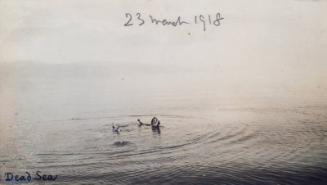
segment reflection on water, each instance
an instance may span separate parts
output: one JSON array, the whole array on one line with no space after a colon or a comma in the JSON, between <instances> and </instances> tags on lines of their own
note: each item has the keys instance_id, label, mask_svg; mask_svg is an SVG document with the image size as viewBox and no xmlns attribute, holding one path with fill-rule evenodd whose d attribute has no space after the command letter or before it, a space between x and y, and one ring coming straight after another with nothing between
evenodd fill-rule
<instances>
[{"instance_id":1,"label":"reflection on water","mask_svg":"<svg viewBox=\"0 0 327 185\"><path fill-rule=\"evenodd\" d=\"M149 89L135 89L135 83L119 85L114 81L102 79L86 82L75 79L64 82L50 79L28 80L28 87L17 86L3 89L0 93L11 101L11 112L3 116L2 123L7 129L6 140L1 140L0 152L1 173L8 171L22 173L26 170L33 172L39 170L45 173L56 174L60 177L52 184L327 184L327 105L320 102L314 102L295 104L276 104L276 99L265 98L261 99L251 98L246 99L218 98L209 94L201 96L202 90L185 93L176 90L164 91L165 87L159 87L163 91L150 90L156 85L145 85ZM136 120L140 119L149 122L153 116L158 116L163 127L156 129L144 126L139 127ZM123 125L118 134L112 131L112 123ZM24 91L18 90L24 87Z\"/></svg>"}]
</instances>

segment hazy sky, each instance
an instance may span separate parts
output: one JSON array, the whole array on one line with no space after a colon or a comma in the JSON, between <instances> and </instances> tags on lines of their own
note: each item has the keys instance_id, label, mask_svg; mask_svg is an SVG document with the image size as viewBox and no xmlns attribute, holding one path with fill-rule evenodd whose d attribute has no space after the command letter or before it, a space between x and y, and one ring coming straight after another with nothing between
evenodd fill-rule
<instances>
[{"instance_id":1,"label":"hazy sky","mask_svg":"<svg viewBox=\"0 0 327 185\"><path fill-rule=\"evenodd\" d=\"M327 1L309 0L200 0L71 0L0 0L0 62L14 62L71 63L93 63L97 64L128 63L151 65L168 65L216 72L228 78L239 78L243 80L266 81L277 79L281 81L287 80L302 81L306 83L314 83L320 87L327 87L327 51ZM150 14L156 17L174 19L178 16L190 21L194 15L205 14L214 14L219 11L225 19L220 27L208 27L207 31L203 33L201 25L189 25L175 28L158 26L147 24L142 27L123 27L126 21L125 13L129 12L133 14L140 12L145 18Z\"/></svg>"}]
</instances>

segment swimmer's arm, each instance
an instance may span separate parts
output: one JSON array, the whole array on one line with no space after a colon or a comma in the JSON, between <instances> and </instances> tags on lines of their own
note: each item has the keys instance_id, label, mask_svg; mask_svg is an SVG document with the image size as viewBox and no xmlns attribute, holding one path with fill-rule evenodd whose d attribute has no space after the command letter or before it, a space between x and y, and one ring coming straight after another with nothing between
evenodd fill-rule
<instances>
[{"instance_id":1,"label":"swimmer's arm","mask_svg":"<svg viewBox=\"0 0 327 185\"><path fill-rule=\"evenodd\" d=\"M140 126L144 125L147 126L151 126L151 124L144 123L139 120L138 119L139 125Z\"/></svg>"}]
</instances>

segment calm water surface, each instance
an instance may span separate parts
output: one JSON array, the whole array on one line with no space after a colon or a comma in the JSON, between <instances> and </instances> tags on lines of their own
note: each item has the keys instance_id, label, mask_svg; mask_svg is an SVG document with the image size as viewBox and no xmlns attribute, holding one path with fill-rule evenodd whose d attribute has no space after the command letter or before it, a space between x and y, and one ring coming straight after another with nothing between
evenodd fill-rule
<instances>
[{"instance_id":1,"label":"calm water surface","mask_svg":"<svg viewBox=\"0 0 327 185\"><path fill-rule=\"evenodd\" d=\"M27 77L8 77L8 82L2 86L1 94L6 100L1 104L8 109L2 111L2 124L0 152L1 173L8 172L19 173L41 171L45 173L58 175L58 179L50 184L202 184L274 184L327 184L327 103L317 99L311 99L245 96L231 97L220 95L221 89L213 84L208 89L200 85L202 80L196 81L185 78L179 80L169 76L160 76L154 79L144 76L129 78L123 75L110 78L99 77L95 78L86 77L72 78L63 75L54 77L50 75L43 78L27 74ZM148 127L138 127L136 120L139 118L148 123L153 116L158 116L163 126L160 130L153 130ZM119 134L112 132L112 123L124 126Z\"/></svg>"}]
</instances>

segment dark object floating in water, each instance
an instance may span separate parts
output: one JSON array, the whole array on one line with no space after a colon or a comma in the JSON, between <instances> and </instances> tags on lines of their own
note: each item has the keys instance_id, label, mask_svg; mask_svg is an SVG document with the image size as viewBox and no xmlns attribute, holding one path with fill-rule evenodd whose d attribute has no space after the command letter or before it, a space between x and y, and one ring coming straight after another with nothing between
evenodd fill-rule
<instances>
[{"instance_id":1,"label":"dark object floating in water","mask_svg":"<svg viewBox=\"0 0 327 185\"><path fill-rule=\"evenodd\" d=\"M117 141L112 144L115 146L120 147L130 144L130 142L128 141Z\"/></svg>"}]
</instances>

